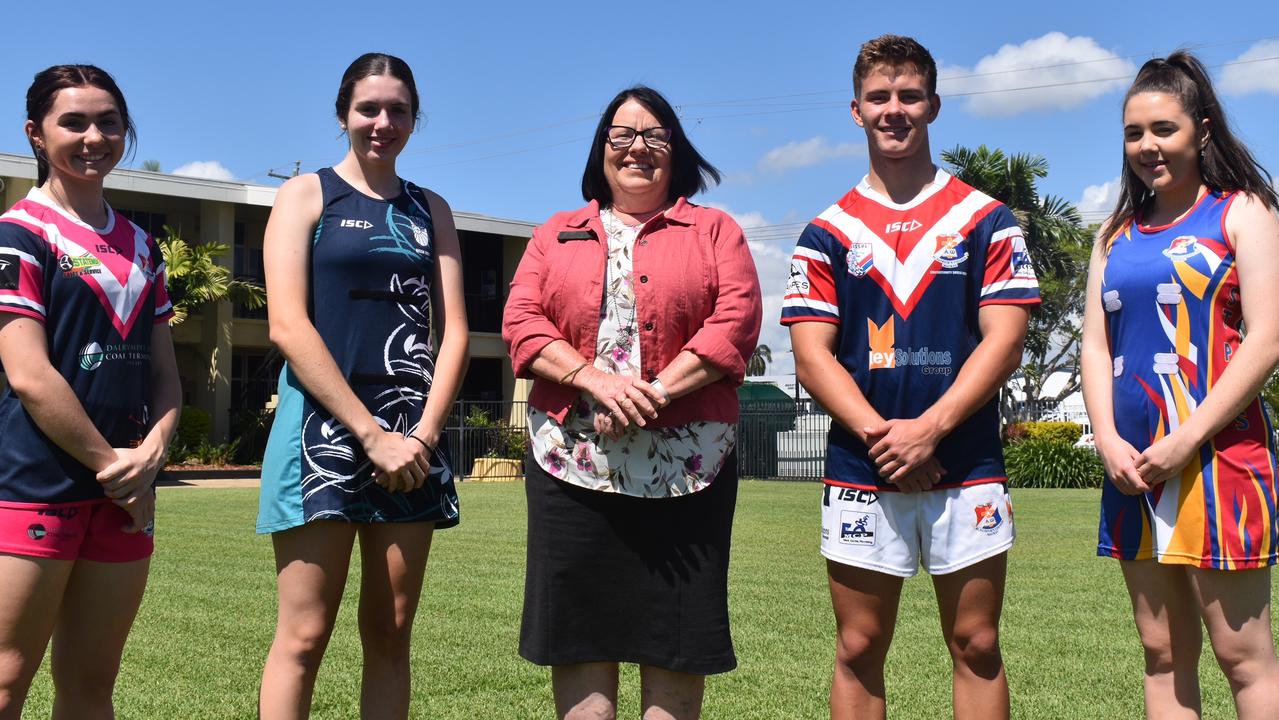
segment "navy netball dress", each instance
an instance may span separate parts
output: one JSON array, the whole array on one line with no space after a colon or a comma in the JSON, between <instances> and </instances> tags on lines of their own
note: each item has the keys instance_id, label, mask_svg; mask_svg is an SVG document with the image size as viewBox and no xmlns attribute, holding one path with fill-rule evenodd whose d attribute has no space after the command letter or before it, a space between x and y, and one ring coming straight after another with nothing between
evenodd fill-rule
<instances>
[{"instance_id":1,"label":"navy netball dress","mask_svg":"<svg viewBox=\"0 0 1279 720\"><path fill-rule=\"evenodd\" d=\"M432 221L423 191L404 180L401 194L390 201L369 197L352 188L329 167L319 171L324 207L309 255L308 315L353 391L384 429L408 435L421 420L434 369L430 322L435 259ZM314 521L381 522L434 521L440 529L458 524L458 501L443 436L432 457L429 477L419 490L392 493L373 481L374 468L356 437L309 395L286 363L280 378L278 405L264 460L257 531L268 534Z\"/></svg>"}]
</instances>

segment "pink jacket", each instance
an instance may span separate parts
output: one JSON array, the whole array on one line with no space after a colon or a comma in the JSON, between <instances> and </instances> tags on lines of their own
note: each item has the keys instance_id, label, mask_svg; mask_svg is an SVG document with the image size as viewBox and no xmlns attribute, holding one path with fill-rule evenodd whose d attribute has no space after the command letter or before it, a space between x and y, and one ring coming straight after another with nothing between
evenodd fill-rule
<instances>
[{"instance_id":1,"label":"pink jacket","mask_svg":"<svg viewBox=\"0 0 1279 720\"><path fill-rule=\"evenodd\" d=\"M643 379L651 380L683 350L689 350L724 373L724 377L674 401L659 413L656 426L674 426L696 421L737 422L739 412L736 391L759 336L762 312L758 275L741 229L726 213L689 203L682 197L662 217L643 227L634 245L633 262ZM557 339L568 340L588 361L595 357L608 246L596 201L581 209L556 214L534 232L512 282L504 313L503 332L517 377L535 377L530 402L562 423L579 394L576 388L531 375L530 364L545 346Z\"/></svg>"}]
</instances>

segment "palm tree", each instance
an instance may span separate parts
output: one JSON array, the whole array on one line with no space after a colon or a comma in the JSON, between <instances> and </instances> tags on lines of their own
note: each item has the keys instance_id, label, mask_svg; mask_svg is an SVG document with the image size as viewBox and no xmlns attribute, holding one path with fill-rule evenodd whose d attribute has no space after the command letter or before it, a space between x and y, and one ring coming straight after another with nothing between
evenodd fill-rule
<instances>
[{"instance_id":1,"label":"palm tree","mask_svg":"<svg viewBox=\"0 0 1279 720\"><path fill-rule=\"evenodd\" d=\"M169 324L177 325L184 321L189 313L207 303L228 300L242 304L249 308L260 308L266 304L265 289L254 283L233 278L230 269L217 263L215 259L228 253L231 249L224 243L192 244L181 238L177 231L166 225L164 229L166 236L159 243L166 266L169 293L174 307L174 316Z\"/></svg>"},{"instance_id":2,"label":"palm tree","mask_svg":"<svg viewBox=\"0 0 1279 720\"><path fill-rule=\"evenodd\" d=\"M746 365L746 376L760 376L765 374L767 369L767 364L771 362L771 349L766 345L761 344L756 347Z\"/></svg>"},{"instance_id":3,"label":"palm tree","mask_svg":"<svg viewBox=\"0 0 1279 720\"><path fill-rule=\"evenodd\" d=\"M146 160L142 162L141 169L146 171L155 172L161 172L161 163L157 160Z\"/></svg>"},{"instance_id":4,"label":"palm tree","mask_svg":"<svg viewBox=\"0 0 1279 720\"><path fill-rule=\"evenodd\" d=\"M1025 154L1005 155L1004 151L981 145L976 150L959 146L940 154L952 175L1005 204L1013 213L1022 229L1039 280L1042 304L1032 316L1025 347L1026 356L1020 373L1012 382L1019 385L1028 400L1058 402L1079 389L1079 346L1086 274L1093 233L1083 226L1078 210L1063 197L1039 195L1037 180L1048 176L1048 163L1042 156ZM1042 389L1049 377L1058 372L1069 372L1069 380L1053 398L1041 398Z\"/></svg>"}]
</instances>

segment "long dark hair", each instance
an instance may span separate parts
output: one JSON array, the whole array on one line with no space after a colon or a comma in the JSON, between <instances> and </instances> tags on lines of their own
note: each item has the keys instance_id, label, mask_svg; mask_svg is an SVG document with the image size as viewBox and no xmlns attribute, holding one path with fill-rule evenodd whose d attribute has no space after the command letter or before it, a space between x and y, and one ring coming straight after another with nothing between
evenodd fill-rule
<instances>
[{"instance_id":1,"label":"long dark hair","mask_svg":"<svg viewBox=\"0 0 1279 720\"><path fill-rule=\"evenodd\" d=\"M612 193L603 169L607 127L611 124L619 107L629 100L636 100L657 117L662 126L673 131L670 141L672 176L667 199L672 201L680 197L689 197L719 183L721 179L720 172L700 154L687 137L673 108L659 92L646 86L634 86L618 93L609 104L601 116L588 157L582 179L582 195L586 201L596 200L602 208L612 203Z\"/></svg>"},{"instance_id":2,"label":"long dark hair","mask_svg":"<svg viewBox=\"0 0 1279 720\"><path fill-rule=\"evenodd\" d=\"M1279 198L1271 184L1271 176L1232 131L1204 66L1194 55L1184 50L1178 50L1167 57L1152 59L1142 66L1124 99L1124 107L1134 95L1145 92L1163 93L1176 97L1197 128L1207 118L1209 139L1200 156L1199 170L1204 184L1215 191L1244 191L1254 196L1271 210L1279 207ZM1154 195L1131 168L1125 155L1122 166L1120 194L1114 211L1104 226L1101 237L1108 252L1115 236Z\"/></svg>"},{"instance_id":3,"label":"long dark hair","mask_svg":"<svg viewBox=\"0 0 1279 720\"><path fill-rule=\"evenodd\" d=\"M420 104L418 91L411 69L405 61L395 56L383 53L365 53L352 62L343 74L335 103L336 114L340 122L345 123L352 99L354 85L363 78L380 75L388 75L401 81L409 90L411 102L411 111L416 125L420 117Z\"/></svg>"},{"instance_id":4,"label":"long dark hair","mask_svg":"<svg viewBox=\"0 0 1279 720\"><path fill-rule=\"evenodd\" d=\"M113 98L125 129L129 151L136 146L136 134L123 93L109 73L93 65L83 64L52 65L36 74L26 96L27 119L39 127L53 106L56 94L63 89L82 87L96 87L109 93ZM37 186L43 186L49 176L49 163L44 151L38 148L32 139L28 138L37 163Z\"/></svg>"}]
</instances>

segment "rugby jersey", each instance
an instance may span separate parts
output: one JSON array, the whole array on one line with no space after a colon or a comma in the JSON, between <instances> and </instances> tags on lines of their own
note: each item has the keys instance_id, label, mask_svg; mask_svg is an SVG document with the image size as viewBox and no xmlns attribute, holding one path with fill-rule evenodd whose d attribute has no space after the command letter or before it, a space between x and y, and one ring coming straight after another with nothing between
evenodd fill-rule
<instances>
[{"instance_id":1,"label":"rugby jersey","mask_svg":"<svg viewBox=\"0 0 1279 720\"><path fill-rule=\"evenodd\" d=\"M166 291L164 262L158 246L148 234L108 206L108 226L97 230L65 213L36 188L0 218L0 311L34 318L44 324L50 362L67 381L97 429L113 447L135 446L143 439L149 420L152 327L172 317L172 307ZM10 387L0 400L0 502L73 502L104 497L94 473L57 447L39 429Z\"/></svg>"},{"instance_id":2,"label":"rugby jersey","mask_svg":"<svg viewBox=\"0 0 1279 720\"><path fill-rule=\"evenodd\" d=\"M907 204L897 204L870 187L866 179L813 220L803 231L793 255L781 313L781 324L814 321L839 325L835 354L872 406L886 419L919 417L953 384L955 377L979 341L978 309L985 304L1039 304L1038 285L1022 233L1007 207L938 169L933 181ZM939 442L935 456L946 471L938 488L1006 480L999 436L997 402L993 398ZM896 489L880 479L865 445L839 423L832 422L828 437L825 480L829 484L865 489Z\"/></svg>"}]
</instances>

